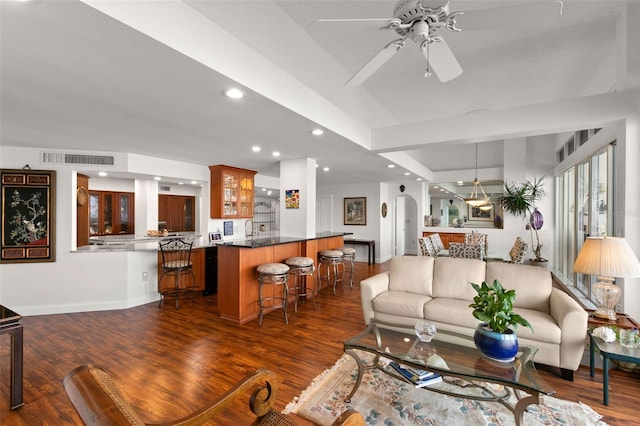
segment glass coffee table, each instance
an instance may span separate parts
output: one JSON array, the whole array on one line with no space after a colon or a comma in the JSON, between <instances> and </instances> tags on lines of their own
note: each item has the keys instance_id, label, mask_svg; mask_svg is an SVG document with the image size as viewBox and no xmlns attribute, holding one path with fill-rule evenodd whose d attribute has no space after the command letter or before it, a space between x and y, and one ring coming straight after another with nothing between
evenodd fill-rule
<instances>
[{"instance_id":1,"label":"glass coffee table","mask_svg":"<svg viewBox=\"0 0 640 426\"><path fill-rule=\"evenodd\" d=\"M538 374L533 361L537 348L521 345L515 360L507 363L492 360L484 356L476 349L472 336L438 330L433 340L428 343L420 341L416 336L413 329L409 327L378 323L369 325L363 332L344 342L344 351L356 361L358 369L358 375L353 389L346 399L348 403L360 386L365 369L376 368L400 380L406 380L388 365L391 361L440 374L445 382L455 385L455 391L440 389L438 385L424 387L424 389L453 396L477 400L498 402L513 412L517 426L522 424L524 411L529 404L541 404L540 395L551 395L555 393ZM365 362L359 354L360 350L374 355L372 362ZM513 393L516 398L515 406L508 402ZM470 392L479 388L484 392Z\"/></svg>"}]
</instances>

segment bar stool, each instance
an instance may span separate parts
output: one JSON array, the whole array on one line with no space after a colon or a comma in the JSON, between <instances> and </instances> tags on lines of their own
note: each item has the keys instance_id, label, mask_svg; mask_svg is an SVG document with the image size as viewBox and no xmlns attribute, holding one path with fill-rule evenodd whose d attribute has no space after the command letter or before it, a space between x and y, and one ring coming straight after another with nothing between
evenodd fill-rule
<instances>
[{"instance_id":1,"label":"bar stool","mask_svg":"<svg viewBox=\"0 0 640 426\"><path fill-rule=\"evenodd\" d=\"M276 307L274 301L282 301L282 307L286 324L288 324L287 310L288 292L288 284L289 266L282 263L269 263L259 265L256 270L257 272L257 278L259 285L259 297L258 301L259 309L259 326L261 326L264 313L264 308ZM267 285L273 286L273 291L272 296L263 297L263 287ZM275 287L283 286L282 296L275 296ZM265 302L272 302L266 307Z\"/></svg>"},{"instance_id":2,"label":"bar stool","mask_svg":"<svg viewBox=\"0 0 640 426\"><path fill-rule=\"evenodd\" d=\"M289 291L293 290L295 294L294 303L294 311L297 312L297 305L299 297L311 297L314 310L316 309L314 296L315 296L316 287L314 275L315 268L313 259L308 257L293 257L285 260L285 264L289 267L289 275L293 277L294 282L293 287L289 287ZM307 278L303 279L301 278L309 276L314 280L313 285L312 286Z\"/></svg>"},{"instance_id":3,"label":"bar stool","mask_svg":"<svg viewBox=\"0 0 640 426\"><path fill-rule=\"evenodd\" d=\"M350 269L344 271L349 273L349 280L350 288L353 288L353 278L355 266L355 261L356 249L349 247L339 247L334 249L343 253L343 261L348 260L350 264Z\"/></svg>"},{"instance_id":4,"label":"bar stool","mask_svg":"<svg viewBox=\"0 0 640 426\"><path fill-rule=\"evenodd\" d=\"M344 289L343 277L344 273L343 254L341 251L333 250L324 250L319 252L319 260L317 269L318 275L318 284L319 282L318 290L322 287L322 281L326 280L328 285L332 280L333 293L336 294L336 286L338 281L341 281ZM324 268L326 275L321 274Z\"/></svg>"}]
</instances>

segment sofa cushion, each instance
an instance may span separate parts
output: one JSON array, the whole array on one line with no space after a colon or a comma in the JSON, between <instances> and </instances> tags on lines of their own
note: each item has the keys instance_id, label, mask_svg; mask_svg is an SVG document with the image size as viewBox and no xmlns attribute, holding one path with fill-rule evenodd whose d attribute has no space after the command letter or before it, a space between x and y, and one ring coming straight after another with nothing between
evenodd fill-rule
<instances>
[{"instance_id":1,"label":"sofa cushion","mask_svg":"<svg viewBox=\"0 0 640 426\"><path fill-rule=\"evenodd\" d=\"M492 283L494 279L497 279L505 289L516 291L516 296L513 307L531 309L548 313L550 312L550 304L549 299L551 294L552 284L551 274L547 269L537 266L515 264L499 262L488 262L486 269L486 277L488 283Z\"/></svg>"},{"instance_id":2,"label":"sofa cushion","mask_svg":"<svg viewBox=\"0 0 640 426\"><path fill-rule=\"evenodd\" d=\"M376 296L372 302L375 312L395 315L407 317L419 318L423 318L423 306L431 299L429 296L401 291L387 291Z\"/></svg>"},{"instance_id":3,"label":"sofa cushion","mask_svg":"<svg viewBox=\"0 0 640 426\"><path fill-rule=\"evenodd\" d=\"M437 257L435 261L433 279L433 298L439 298L462 299L471 302L476 293L470 283L482 283L485 279L486 266L484 261L475 259L454 258Z\"/></svg>"},{"instance_id":4,"label":"sofa cushion","mask_svg":"<svg viewBox=\"0 0 640 426\"><path fill-rule=\"evenodd\" d=\"M436 298L425 304L423 311L424 318L443 323L474 329L481 322L472 315L472 309L469 307L470 301L461 299L441 298Z\"/></svg>"},{"instance_id":5,"label":"sofa cushion","mask_svg":"<svg viewBox=\"0 0 640 426\"><path fill-rule=\"evenodd\" d=\"M433 272L434 258L429 256L396 256L391 259L390 266L389 290L396 291L401 291L429 296L433 295L432 294Z\"/></svg>"}]
</instances>

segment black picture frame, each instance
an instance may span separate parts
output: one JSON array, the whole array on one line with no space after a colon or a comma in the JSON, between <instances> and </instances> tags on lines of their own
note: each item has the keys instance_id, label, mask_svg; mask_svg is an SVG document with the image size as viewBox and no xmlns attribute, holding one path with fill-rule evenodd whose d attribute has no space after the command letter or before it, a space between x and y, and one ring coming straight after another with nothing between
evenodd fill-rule
<instances>
[{"instance_id":1,"label":"black picture frame","mask_svg":"<svg viewBox=\"0 0 640 426\"><path fill-rule=\"evenodd\" d=\"M0 263L55 262L55 192L56 172L44 170L0 169L1 214L0 227Z\"/></svg>"}]
</instances>

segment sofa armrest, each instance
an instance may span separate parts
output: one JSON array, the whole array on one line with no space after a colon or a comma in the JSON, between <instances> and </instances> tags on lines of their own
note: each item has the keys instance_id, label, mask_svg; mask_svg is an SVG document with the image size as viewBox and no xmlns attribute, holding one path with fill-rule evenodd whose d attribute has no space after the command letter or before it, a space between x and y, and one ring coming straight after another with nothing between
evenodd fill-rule
<instances>
[{"instance_id":1,"label":"sofa armrest","mask_svg":"<svg viewBox=\"0 0 640 426\"><path fill-rule=\"evenodd\" d=\"M373 299L378 295L388 290L389 286L389 271L378 274L361 281L360 285L361 287L361 301L364 319L368 326L374 315L374 311L372 303Z\"/></svg>"},{"instance_id":2,"label":"sofa armrest","mask_svg":"<svg viewBox=\"0 0 640 426\"><path fill-rule=\"evenodd\" d=\"M582 358L586 342L587 332L588 314L578 303L566 293L559 289L553 288L550 297L550 313L560 328L561 332L560 367L574 371L578 369Z\"/></svg>"}]
</instances>

